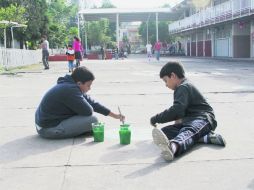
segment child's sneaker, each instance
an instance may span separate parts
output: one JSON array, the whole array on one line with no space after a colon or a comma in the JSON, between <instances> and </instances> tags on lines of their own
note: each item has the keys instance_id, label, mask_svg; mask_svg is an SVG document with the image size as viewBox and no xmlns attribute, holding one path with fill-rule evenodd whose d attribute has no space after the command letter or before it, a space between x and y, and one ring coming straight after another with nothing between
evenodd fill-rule
<instances>
[{"instance_id":1,"label":"child's sneaker","mask_svg":"<svg viewBox=\"0 0 254 190\"><path fill-rule=\"evenodd\" d=\"M156 145L160 148L162 152L161 151L162 156L166 161L170 161L174 159L174 155L172 150L169 144L169 141L164 133L160 130L156 128L154 128L152 132L153 140Z\"/></svg>"},{"instance_id":2,"label":"child's sneaker","mask_svg":"<svg viewBox=\"0 0 254 190\"><path fill-rule=\"evenodd\" d=\"M226 146L226 142L224 138L219 134L217 134L212 131L207 135L207 137L208 143L217 145L222 146Z\"/></svg>"}]
</instances>

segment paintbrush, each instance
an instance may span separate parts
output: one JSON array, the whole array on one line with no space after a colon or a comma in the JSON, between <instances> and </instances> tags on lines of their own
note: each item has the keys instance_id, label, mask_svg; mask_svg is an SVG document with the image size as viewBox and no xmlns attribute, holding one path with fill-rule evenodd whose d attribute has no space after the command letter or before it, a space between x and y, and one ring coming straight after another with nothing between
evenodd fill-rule
<instances>
[{"instance_id":1,"label":"paintbrush","mask_svg":"<svg viewBox=\"0 0 254 190\"><path fill-rule=\"evenodd\" d=\"M122 116L122 114L119 106L118 105L118 110L120 115ZM124 126L124 120L121 121Z\"/></svg>"}]
</instances>

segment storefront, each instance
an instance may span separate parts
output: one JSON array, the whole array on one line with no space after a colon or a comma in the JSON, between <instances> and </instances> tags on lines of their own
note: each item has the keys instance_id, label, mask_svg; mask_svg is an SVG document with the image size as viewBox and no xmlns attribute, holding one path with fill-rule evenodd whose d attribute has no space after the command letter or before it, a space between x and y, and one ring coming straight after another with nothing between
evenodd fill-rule
<instances>
[{"instance_id":1,"label":"storefront","mask_svg":"<svg viewBox=\"0 0 254 190\"><path fill-rule=\"evenodd\" d=\"M232 57L232 50L231 33L231 25L226 25L224 26L219 26L214 28L214 56L223 57Z\"/></svg>"}]
</instances>

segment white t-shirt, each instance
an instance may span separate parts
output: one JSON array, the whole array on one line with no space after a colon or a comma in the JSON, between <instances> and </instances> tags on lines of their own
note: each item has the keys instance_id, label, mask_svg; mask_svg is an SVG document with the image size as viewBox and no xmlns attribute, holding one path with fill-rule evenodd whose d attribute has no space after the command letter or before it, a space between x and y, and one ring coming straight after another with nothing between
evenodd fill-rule
<instances>
[{"instance_id":1,"label":"white t-shirt","mask_svg":"<svg viewBox=\"0 0 254 190\"><path fill-rule=\"evenodd\" d=\"M147 52L151 52L152 45L151 44L147 44L146 46L147 50Z\"/></svg>"},{"instance_id":2,"label":"white t-shirt","mask_svg":"<svg viewBox=\"0 0 254 190\"><path fill-rule=\"evenodd\" d=\"M42 49L45 50L49 50L49 42L46 40L44 40L41 45Z\"/></svg>"}]
</instances>

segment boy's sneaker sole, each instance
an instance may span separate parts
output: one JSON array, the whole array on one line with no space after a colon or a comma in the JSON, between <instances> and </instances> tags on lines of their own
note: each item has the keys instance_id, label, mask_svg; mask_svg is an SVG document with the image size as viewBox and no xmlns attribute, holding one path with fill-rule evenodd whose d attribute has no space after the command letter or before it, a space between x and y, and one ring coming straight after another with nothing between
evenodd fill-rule
<instances>
[{"instance_id":1,"label":"boy's sneaker sole","mask_svg":"<svg viewBox=\"0 0 254 190\"><path fill-rule=\"evenodd\" d=\"M167 161L170 161L174 159L174 155L173 152L169 146L169 141L165 135L162 131L156 128L154 128L152 132L153 140L156 145L160 148L162 152L161 153L162 157Z\"/></svg>"},{"instance_id":2,"label":"boy's sneaker sole","mask_svg":"<svg viewBox=\"0 0 254 190\"><path fill-rule=\"evenodd\" d=\"M219 134L215 133L212 131L208 134L208 139L209 143L216 145L223 146L225 147L226 146L226 142L224 138Z\"/></svg>"}]
</instances>

